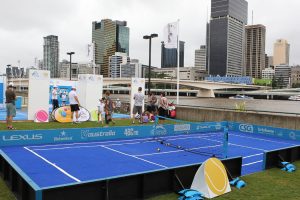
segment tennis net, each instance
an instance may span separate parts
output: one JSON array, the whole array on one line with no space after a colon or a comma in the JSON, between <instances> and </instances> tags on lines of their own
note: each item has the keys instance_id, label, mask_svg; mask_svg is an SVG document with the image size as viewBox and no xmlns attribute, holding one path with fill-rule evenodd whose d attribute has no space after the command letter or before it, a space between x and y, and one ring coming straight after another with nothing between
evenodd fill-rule
<instances>
[{"instance_id":1,"label":"tennis net","mask_svg":"<svg viewBox=\"0 0 300 200\"><path fill-rule=\"evenodd\" d=\"M155 122L155 127L152 134L153 136L152 140L156 141L162 145L184 151L209 157L226 158L228 149L228 129L226 126L226 122L191 122L157 116Z\"/></svg>"}]
</instances>

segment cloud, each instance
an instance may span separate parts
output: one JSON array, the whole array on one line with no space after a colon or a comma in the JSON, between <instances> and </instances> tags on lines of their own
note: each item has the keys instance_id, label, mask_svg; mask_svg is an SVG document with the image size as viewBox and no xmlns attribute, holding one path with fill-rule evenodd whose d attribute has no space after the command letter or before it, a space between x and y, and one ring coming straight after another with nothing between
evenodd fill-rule
<instances>
[{"instance_id":1,"label":"cloud","mask_svg":"<svg viewBox=\"0 0 300 200\"><path fill-rule=\"evenodd\" d=\"M0 66L6 66L6 64L17 65L17 61L21 59L21 65L27 67L33 65L35 56L42 59L43 51L43 37L51 34L59 36L60 48L60 60L67 58L66 51L75 51L74 62L88 61L87 54L87 44L91 42L92 21L100 21L101 19L108 18L115 20L126 20L130 29L130 57L139 59L144 64L148 64L148 41L142 39L143 35L154 33L158 33L160 37L153 39L152 50L152 63L157 66L160 66L160 43L163 39L162 31L166 24L180 19L180 40L185 41L185 66L192 66L194 63L194 50L205 43L207 13L207 9L210 5L210 0L190 0L186 1L178 0L154 0L150 1L140 0L50 0L28 0L22 1L16 0L4 1L2 0L0 10L0 42L1 46L0 53ZM300 14L297 9L300 7L300 1L296 0L290 0L286 1L278 0L249 0L249 23L251 23L251 10L254 10L254 23L264 24L267 28L266 51L268 54L272 55L273 44L277 38L285 38L291 43L291 54L290 56L291 64L299 64L300 42L298 35L300 27L296 25L296 20L300 18Z\"/></svg>"}]
</instances>

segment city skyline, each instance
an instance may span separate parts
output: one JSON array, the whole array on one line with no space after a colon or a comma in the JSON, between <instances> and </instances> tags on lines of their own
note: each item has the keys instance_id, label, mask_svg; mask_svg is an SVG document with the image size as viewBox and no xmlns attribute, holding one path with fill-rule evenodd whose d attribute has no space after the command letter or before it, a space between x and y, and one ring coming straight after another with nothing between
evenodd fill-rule
<instances>
[{"instance_id":1,"label":"city skyline","mask_svg":"<svg viewBox=\"0 0 300 200\"><path fill-rule=\"evenodd\" d=\"M204 44L206 39L206 30L207 10L210 10L210 0L204 0L200 1L194 0L190 0L189 3L175 0L167 0L163 2L156 0L151 2L133 0L129 0L125 2L116 0L112 1L101 1L75 2L67 0L63 1L39 1L33 0L25 2L13 0L8 2L2 2L0 10L0 42L1 46L0 57L1 72L3 73L6 65L10 64L17 67L19 59L22 67L34 66L34 58L42 59L43 49L43 37L53 34L59 36L60 46L60 60L65 59L69 59L65 52L72 51L76 53L73 57L74 62L81 62L88 61L87 52L87 46L91 41L91 22L107 18L114 20L123 20L127 21L131 31L130 36L130 57L139 59L141 63L148 64L148 45L147 41L143 40L141 36L153 33L158 33L159 38L153 40L152 53L152 62L154 66L160 66L160 43L163 39L163 28L166 24L180 19L180 40L186 41L185 52L185 66L194 66L194 51ZM299 27L293 25L293 19L297 19L300 14L297 12L300 2L296 0L281 1L275 0L271 2L266 0L249 0L248 19L248 24L252 24L252 20L251 11L254 10L254 24L261 24L265 25L267 30L266 39L266 52L269 56L273 54L273 45L276 40L281 38L288 40L291 45L290 65L300 64L300 60L297 56L300 52L300 40L297 36ZM283 7L289 8L285 12L281 11ZM10 12L13 8L14 12Z\"/></svg>"}]
</instances>

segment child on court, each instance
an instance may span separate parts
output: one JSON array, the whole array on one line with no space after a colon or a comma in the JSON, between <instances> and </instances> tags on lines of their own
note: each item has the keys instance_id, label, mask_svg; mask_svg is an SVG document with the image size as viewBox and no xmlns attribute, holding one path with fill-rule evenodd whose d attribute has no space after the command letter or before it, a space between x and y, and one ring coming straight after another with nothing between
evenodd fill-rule
<instances>
[{"instance_id":1,"label":"child on court","mask_svg":"<svg viewBox=\"0 0 300 200\"><path fill-rule=\"evenodd\" d=\"M104 106L105 106L104 102L105 98L101 98L103 99L99 99L98 108L98 123L102 122L101 123L103 126L103 120L105 116Z\"/></svg>"}]
</instances>

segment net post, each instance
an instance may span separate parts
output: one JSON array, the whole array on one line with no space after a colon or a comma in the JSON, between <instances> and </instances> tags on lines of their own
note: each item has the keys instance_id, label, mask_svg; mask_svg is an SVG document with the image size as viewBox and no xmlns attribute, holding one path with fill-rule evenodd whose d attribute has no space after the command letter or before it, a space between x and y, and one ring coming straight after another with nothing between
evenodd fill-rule
<instances>
[{"instance_id":1,"label":"net post","mask_svg":"<svg viewBox=\"0 0 300 200\"><path fill-rule=\"evenodd\" d=\"M227 158L228 156L228 127L225 126L223 130L224 135L223 138L224 136L223 141L223 158Z\"/></svg>"}]
</instances>

